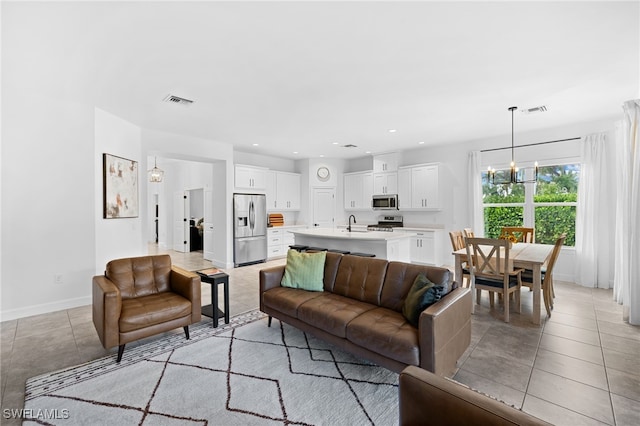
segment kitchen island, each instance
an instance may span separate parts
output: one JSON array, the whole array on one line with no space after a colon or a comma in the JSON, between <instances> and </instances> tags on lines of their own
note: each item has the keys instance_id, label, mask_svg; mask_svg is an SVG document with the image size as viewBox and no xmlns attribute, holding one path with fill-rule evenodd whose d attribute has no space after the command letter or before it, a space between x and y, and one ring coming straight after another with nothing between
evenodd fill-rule
<instances>
[{"instance_id":1,"label":"kitchen island","mask_svg":"<svg viewBox=\"0 0 640 426\"><path fill-rule=\"evenodd\" d=\"M310 229L297 229L289 231L294 234L296 245L302 245L355 252L374 254L376 257L393 261L397 261L410 262L410 238L416 234L410 233L401 233L378 231L358 231L338 230L327 228L314 228Z\"/></svg>"}]
</instances>

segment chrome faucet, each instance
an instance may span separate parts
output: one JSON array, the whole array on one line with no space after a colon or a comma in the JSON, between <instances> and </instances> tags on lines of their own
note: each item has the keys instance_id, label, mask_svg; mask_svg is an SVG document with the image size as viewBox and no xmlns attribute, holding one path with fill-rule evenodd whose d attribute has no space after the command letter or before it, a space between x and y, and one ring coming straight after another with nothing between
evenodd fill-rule
<instances>
[{"instance_id":1,"label":"chrome faucet","mask_svg":"<svg viewBox=\"0 0 640 426\"><path fill-rule=\"evenodd\" d=\"M350 215L348 220L349 220L348 228L347 228L349 233L350 231L351 233L351 218L353 218L353 222L354 224L357 223L356 220L355 216L352 214L353 215Z\"/></svg>"}]
</instances>

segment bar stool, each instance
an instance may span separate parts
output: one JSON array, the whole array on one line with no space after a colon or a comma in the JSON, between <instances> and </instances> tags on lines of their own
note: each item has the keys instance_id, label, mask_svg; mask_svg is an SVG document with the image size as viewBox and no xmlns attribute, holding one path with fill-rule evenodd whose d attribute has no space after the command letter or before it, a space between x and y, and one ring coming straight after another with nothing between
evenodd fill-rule
<instances>
[{"instance_id":1,"label":"bar stool","mask_svg":"<svg viewBox=\"0 0 640 426\"><path fill-rule=\"evenodd\" d=\"M305 245L289 245L289 248L295 250L299 252L302 252L309 248Z\"/></svg>"}]
</instances>

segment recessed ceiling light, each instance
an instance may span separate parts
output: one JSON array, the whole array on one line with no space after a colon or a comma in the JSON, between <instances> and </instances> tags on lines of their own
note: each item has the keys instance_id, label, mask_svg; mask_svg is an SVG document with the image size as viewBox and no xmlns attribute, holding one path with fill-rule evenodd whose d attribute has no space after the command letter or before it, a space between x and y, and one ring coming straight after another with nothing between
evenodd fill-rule
<instances>
[{"instance_id":1,"label":"recessed ceiling light","mask_svg":"<svg viewBox=\"0 0 640 426\"><path fill-rule=\"evenodd\" d=\"M334 145L338 145L340 143L336 142L331 143Z\"/></svg>"},{"instance_id":2,"label":"recessed ceiling light","mask_svg":"<svg viewBox=\"0 0 640 426\"><path fill-rule=\"evenodd\" d=\"M298 154L298 151L293 151L293 154Z\"/></svg>"},{"instance_id":3,"label":"recessed ceiling light","mask_svg":"<svg viewBox=\"0 0 640 426\"><path fill-rule=\"evenodd\" d=\"M393 133L397 132L397 129L389 129L388 131L391 133Z\"/></svg>"},{"instance_id":4,"label":"recessed ceiling light","mask_svg":"<svg viewBox=\"0 0 640 426\"><path fill-rule=\"evenodd\" d=\"M366 154L370 154L372 152L370 151L365 151Z\"/></svg>"},{"instance_id":5,"label":"recessed ceiling light","mask_svg":"<svg viewBox=\"0 0 640 426\"><path fill-rule=\"evenodd\" d=\"M259 146L259 144L258 143L254 143L251 145L255 146Z\"/></svg>"},{"instance_id":6,"label":"recessed ceiling light","mask_svg":"<svg viewBox=\"0 0 640 426\"><path fill-rule=\"evenodd\" d=\"M425 143L424 141L420 141L420 142L417 143L421 145Z\"/></svg>"},{"instance_id":7,"label":"recessed ceiling light","mask_svg":"<svg viewBox=\"0 0 640 426\"><path fill-rule=\"evenodd\" d=\"M322 158L325 156L322 154L319 156Z\"/></svg>"}]
</instances>

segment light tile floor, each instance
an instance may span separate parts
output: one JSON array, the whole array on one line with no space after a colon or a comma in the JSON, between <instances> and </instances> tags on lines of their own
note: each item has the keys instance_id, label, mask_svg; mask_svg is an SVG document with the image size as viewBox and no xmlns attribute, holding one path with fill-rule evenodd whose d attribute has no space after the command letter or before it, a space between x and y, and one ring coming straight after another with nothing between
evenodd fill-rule
<instances>
[{"instance_id":1,"label":"light tile floor","mask_svg":"<svg viewBox=\"0 0 640 426\"><path fill-rule=\"evenodd\" d=\"M589 289L566 283L556 283L555 310L548 321L544 312L542 327L531 324L532 294L525 289L522 296L522 314L512 313L510 324L503 323L498 309L491 310L485 293L473 317L471 346L459 361L455 379L557 425L580 424L640 425L640 328L623 323L620 306L613 302L611 290ZM102 349L92 322L90 305L1 323L0 384L2 395L2 410L23 408L25 380L30 377L92 360L116 351ZM269 266L284 264L285 259L227 270L230 276L230 314L235 315L258 307L258 270ZM212 266L199 252L184 254L170 251L174 264L189 270L196 270ZM202 304L210 303L211 285L202 284ZM21 424L16 420L7 419L0 413L0 424ZM153 244L148 251L152 254L159 252ZM144 340L127 346L144 344ZM204 316L202 321L212 321Z\"/></svg>"}]
</instances>

